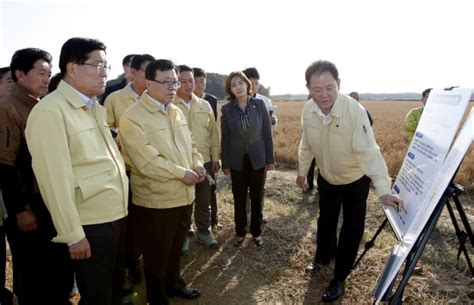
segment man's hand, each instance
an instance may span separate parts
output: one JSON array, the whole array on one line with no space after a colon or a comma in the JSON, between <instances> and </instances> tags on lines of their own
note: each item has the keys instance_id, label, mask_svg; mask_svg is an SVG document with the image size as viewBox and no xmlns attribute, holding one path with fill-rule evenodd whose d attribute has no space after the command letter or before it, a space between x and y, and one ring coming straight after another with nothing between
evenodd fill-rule
<instances>
[{"instance_id":1,"label":"man's hand","mask_svg":"<svg viewBox=\"0 0 474 305\"><path fill-rule=\"evenodd\" d=\"M276 116L275 115L271 115L270 120L271 118L271 125L275 125L276 123Z\"/></svg>"},{"instance_id":2,"label":"man's hand","mask_svg":"<svg viewBox=\"0 0 474 305\"><path fill-rule=\"evenodd\" d=\"M199 177L204 177L206 174L207 173L204 167L200 166L198 166L194 168L194 170Z\"/></svg>"},{"instance_id":3,"label":"man's hand","mask_svg":"<svg viewBox=\"0 0 474 305\"><path fill-rule=\"evenodd\" d=\"M384 205L392 207L396 209L397 211L398 212L405 208L404 202L398 197L390 194L385 194L380 197L380 199Z\"/></svg>"},{"instance_id":4,"label":"man's hand","mask_svg":"<svg viewBox=\"0 0 474 305\"><path fill-rule=\"evenodd\" d=\"M274 170L274 164L270 164L266 165L266 171L269 171Z\"/></svg>"},{"instance_id":5,"label":"man's hand","mask_svg":"<svg viewBox=\"0 0 474 305\"><path fill-rule=\"evenodd\" d=\"M36 218L34 214L31 210L28 209L18 214L17 213L16 218L17 224L20 229L21 230L25 232L29 232L37 229L37 225Z\"/></svg>"},{"instance_id":6,"label":"man's hand","mask_svg":"<svg viewBox=\"0 0 474 305\"><path fill-rule=\"evenodd\" d=\"M199 177L197 184L205 180L207 172L204 167L200 166L196 167L195 166L194 170Z\"/></svg>"},{"instance_id":7,"label":"man's hand","mask_svg":"<svg viewBox=\"0 0 474 305\"><path fill-rule=\"evenodd\" d=\"M198 182L200 178L196 172L192 170L186 170L184 177L182 178L182 182L186 184L187 185L194 185Z\"/></svg>"},{"instance_id":8,"label":"man's hand","mask_svg":"<svg viewBox=\"0 0 474 305\"><path fill-rule=\"evenodd\" d=\"M217 173L220 169L220 165L219 161L215 162L212 162L212 169L213 173Z\"/></svg>"},{"instance_id":9,"label":"man's hand","mask_svg":"<svg viewBox=\"0 0 474 305\"><path fill-rule=\"evenodd\" d=\"M306 182L306 177L304 176L298 176L296 180L296 184L304 191L308 188L308 184Z\"/></svg>"},{"instance_id":10,"label":"man's hand","mask_svg":"<svg viewBox=\"0 0 474 305\"><path fill-rule=\"evenodd\" d=\"M224 169L222 170L225 176L226 174L226 176L230 175L230 169L226 168L228 169Z\"/></svg>"},{"instance_id":11,"label":"man's hand","mask_svg":"<svg viewBox=\"0 0 474 305\"><path fill-rule=\"evenodd\" d=\"M76 243L69 245L69 251L71 259L75 260L86 259L91 257L91 250L90 245L87 239L88 238L83 238L83 239Z\"/></svg>"}]
</instances>

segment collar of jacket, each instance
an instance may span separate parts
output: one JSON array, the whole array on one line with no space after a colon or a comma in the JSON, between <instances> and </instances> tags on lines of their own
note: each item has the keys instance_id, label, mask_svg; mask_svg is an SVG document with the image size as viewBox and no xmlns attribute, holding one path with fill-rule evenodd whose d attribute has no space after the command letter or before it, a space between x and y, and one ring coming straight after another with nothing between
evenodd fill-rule
<instances>
[{"instance_id":1,"label":"collar of jacket","mask_svg":"<svg viewBox=\"0 0 474 305\"><path fill-rule=\"evenodd\" d=\"M258 100L257 98L253 97L250 96L247 102L247 106L246 107L250 108L248 109L255 108L256 108L257 103L256 100ZM232 103L232 104L237 110L239 107L238 102L235 98ZM262 102L263 104L263 101Z\"/></svg>"},{"instance_id":2,"label":"collar of jacket","mask_svg":"<svg viewBox=\"0 0 474 305\"><path fill-rule=\"evenodd\" d=\"M192 92L191 103L191 111L195 110L199 105L200 110L202 110L202 106L201 103L199 103L200 100L204 100L193 93ZM187 104L183 99L178 96L177 95L173 101L174 104L179 105L179 103L181 103L185 105Z\"/></svg>"},{"instance_id":3,"label":"collar of jacket","mask_svg":"<svg viewBox=\"0 0 474 305\"><path fill-rule=\"evenodd\" d=\"M57 90L63 94L67 101L72 107L77 108L87 107L87 105L83 102L82 101L78 94L70 87L72 86L68 84L63 80L61 80L56 90Z\"/></svg>"},{"instance_id":4,"label":"collar of jacket","mask_svg":"<svg viewBox=\"0 0 474 305\"><path fill-rule=\"evenodd\" d=\"M145 91L140 100L140 101L147 111L151 112L151 113L160 111L163 112L158 106L155 102ZM167 107L169 107L168 110L169 111L173 110L177 107L171 102Z\"/></svg>"},{"instance_id":5,"label":"collar of jacket","mask_svg":"<svg viewBox=\"0 0 474 305\"><path fill-rule=\"evenodd\" d=\"M26 105L32 107L38 103L40 99L36 99L32 97L27 89L21 85L15 82L14 87L12 92L12 96L14 96L16 100L17 100Z\"/></svg>"},{"instance_id":6,"label":"collar of jacket","mask_svg":"<svg viewBox=\"0 0 474 305\"><path fill-rule=\"evenodd\" d=\"M344 104L343 100L348 98L345 95L339 92L338 91L338 95L336 99L335 103L331 112L331 116L338 118L341 118L344 110ZM312 102L316 104L314 100L312 99L310 100L314 101Z\"/></svg>"},{"instance_id":7,"label":"collar of jacket","mask_svg":"<svg viewBox=\"0 0 474 305\"><path fill-rule=\"evenodd\" d=\"M133 90L132 86L132 82L129 82L122 90L121 88L122 92L123 99L129 99L138 100L135 95L139 95ZM142 95L147 91L145 90Z\"/></svg>"}]
</instances>

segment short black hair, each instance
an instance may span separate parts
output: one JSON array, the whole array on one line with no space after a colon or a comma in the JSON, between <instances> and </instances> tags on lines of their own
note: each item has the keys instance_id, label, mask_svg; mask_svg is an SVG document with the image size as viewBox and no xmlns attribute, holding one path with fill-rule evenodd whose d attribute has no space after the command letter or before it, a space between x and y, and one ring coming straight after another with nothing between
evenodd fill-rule
<instances>
[{"instance_id":1,"label":"short black hair","mask_svg":"<svg viewBox=\"0 0 474 305\"><path fill-rule=\"evenodd\" d=\"M143 63L147 62L151 62L155 61L155 58L151 55L147 54L144 54L140 55L133 56L130 67L138 71L139 70L140 70Z\"/></svg>"},{"instance_id":2,"label":"short black hair","mask_svg":"<svg viewBox=\"0 0 474 305\"><path fill-rule=\"evenodd\" d=\"M329 72L333 76L335 80L339 80L339 74L337 69L334 63L324 60L318 60L320 61L313 62L306 70L305 75L306 83L309 84L312 76L315 75L319 76L325 72Z\"/></svg>"},{"instance_id":3,"label":"short black hair","mask_svg":"<svg viewBox=\"0 0 474 305\"><path fill-rule=\"evenodd\" d=\"M246 69L242 71L246 76L249 79L255 79L259 80L260 78L260 76L258 70L254 67L249 67L251 68L246 68Z\"/></svg>"},{"instance_id":4,"label":"short black hair","mask_svg":"<svg viewBox=\"0 0 474 305\"><path fill-rule=\"evenodd\" d=\"M204 69L198 67L194 67L193 69L192 67L193 71L194 77L202 77L206 78L206 71L205 73Z\"/></svg>"},{"instance_id":5,"label":"short black hair","mask_svg":"<svg viewBox=\"0 0 474 305\"><path fill-rule=\"evenodd\" d=\"M0 79L4 77L3 76L7 73L11 71L10 67L4 67L0 68Z\"/></svg>"},{"instance_id":6,"label":"short black hair","mask_svg":"<svg viewBox=\"0 0 474 305\"><path fill-rule=\"evenodd\" d=\"M145 73L145 78L148 80L155 80L156 72L157 70L162 71L175 70L176 74L178 72L177 69L176 65L171 61L166 59L160 59L150 63L147 67Z\"/></svg>"},{"instance_id":7,"label":"short black hair","mask_svg":"<svg viewBox=\"0 0 474 305\"><path fill-rule=\"evenodd\" d=\"M136 56L136 54L129 54L125 56L122 61L122 66L131 66L131 62L134 56Z\"/></svg>"},{"instance_id":8,"label":"short black hair","mask_svg":"<svg viewBox=\"0 0 474 305\"><path fill-rule=\"evenodd\" d=\"M52 57L48 52L38 48L24 48L26 49L17 50L14 54L11 61L10 66L13 81L17 82L18 80L15 74L15 71L19 70L26 74L33 68L36 61L41 59L47 62L51 67Z\"/></svg>"},{"instance_id":9,"label":"short black hair","mask_svg":"<svg viewBox=\"0 0 474 305\"><path fill-rule=\"evenodd\" d=\"M424 98L428 96L432 89L433 88L429 88L425 89L422 93L422 98Z\"/></svg>"},{"instance_id":10,"label":"short black hair","mask_svg":"<svg viewBox=\"0 0 474 305\"><path fill-rule=\"evenodd\" d=\"M179 65L178 67L178 71L181 72L189 72L193 73L194 76L194 72L192 68L186 65Z\"/></svg>"},{"instance_id":11,"label":"short black hair","mask_svg":"<svg viewBox=\"0 0 474 305\"><path fill-rule=\"evenodd\" d=\"M58 73L51 77L48 87L48 92L50 93L56 89L62 79L62 74L60 73Z\"/></svg>"},{"instance_id":12,"label":"short black hair","mask_svg":"<svg viewBox=\"0 0 474 305\"><path fill-rule=\"evenodd\" d=\"M101 50L105 52L106 48L105 44L100 41L95 39L87 38L74 37L66 41L62 47L61 50L59 62L59 67L62 75L65 75L67 71L67 64L71 62L79 64L83 64L88 58L88 54L96 50Z\"/></svg>"}]
</instances>

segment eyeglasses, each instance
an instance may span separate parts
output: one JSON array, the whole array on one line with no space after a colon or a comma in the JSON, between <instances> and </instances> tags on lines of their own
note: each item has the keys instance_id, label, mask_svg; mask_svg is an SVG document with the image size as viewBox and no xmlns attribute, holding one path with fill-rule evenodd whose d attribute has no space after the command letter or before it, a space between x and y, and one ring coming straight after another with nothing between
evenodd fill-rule
<instances>
[{"instance_id":1,"label":"eyeglasses","mask_svg":"<svg viewBox=\"0 0 474 305\"><path fill-rule=\"evenodd\" d=\"M177 81L166 80L164 81L160 81L152 79L150 80L152 81L168 87L169 88L174 88L176 89L180 87L181 86L181 82Z\"/></svg>"},{"instance_id":2,"label":"eyeglasses","mask_svg":"<svg viewBox=\"0 0 474 305\"><path fill-rule=\"evenodd\" d=\"M83 63L80 65L85 65L92 66L96 68L98 72L102 72L100 71L105 70L106 72L110 72L111 70L111 65L106 64L107 63L102 63L97 63L93 64L89 63Z\"/></svg>"}]
</instances>

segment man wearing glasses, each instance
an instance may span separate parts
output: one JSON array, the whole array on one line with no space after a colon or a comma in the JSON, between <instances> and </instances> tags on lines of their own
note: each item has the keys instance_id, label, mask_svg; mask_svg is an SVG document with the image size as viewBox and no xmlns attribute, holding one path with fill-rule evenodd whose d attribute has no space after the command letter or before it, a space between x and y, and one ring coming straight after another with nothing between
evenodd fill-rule
<instances>
[{"instance_id":1,"label":"man wearing glasses","mask_svg":"<svg viewBox=\"0 0 474 305\"><path fill-rule=\"evenodd\" d=\"M130 161L131 173L132 203L136 212L138 242L143 254L148 304L152 305L169 303L168 297L177 296L188 299L194 299L200 296L199 290L187 287L180 273L180 264L181 248L189 225L193 202L195 198L195 185L203 181L206 175L202 159L192 139L186 118L180 109L172 103L180 84L177 78L177 68L171 61L161 59L149 64L145 72L147 89L139 101L126 111L120 121L120 138L124 155Z\"/></svg>"},{"instance_id":2,"label":"man wearing glasses","mask_svg":"<svg viewBox=\"0 0 474 305\"><path fill-rule=\"evenodd\" d=\"M132 58L131 70L133 81L124 88L120 90L116 91L109 95L105 101L104 105L107 111L107 122L109 126L114 134L118 134L119 121L125 110L138 101L146 88L145 73L146 68L150 62L155 61L154 57L148 54L136 55ZM138 284L143 280L139 269L139 258L141 254L136 244L134 236L134 216L133 205L130 204L131 198L131 194L129 194L129 215L127 221L125 242L126 244L126 252L125 263L128 278L132 284ZM130 177L129 165L126 164L127 168L127 176ZM120 143L117 136L116 141L120 148Z\"/></svg>"},{"instance_id":3,"label":"man wearing glasses","mask_svg":"<svg viewBox=\"0 0 474 305\"><path fill-rule=\"evenodd\" d=\"M106 111L97 101L96 97L104 92L109 68L106 60L105 45L100 41L84 38L71 38L62 46L59 63L60 70L63 78L56 89L37 104L31 113L27 123L26 137L32 156L32 163L40 191L51 214L57 234L52 242L67 244L75 273L82 303L94 305L114 305L120 303L121 291L124 274L123 257L124 259L123 238L128 199L128 181L123 160L111 135L106 122Z\"/></svg>"},{"instance_id":4,"label":"man wearing glasses","mask_svg":"<svg viewBox=\"0 0 474 305\"><path fill-rule=\"evenodd\" d=\"M296 184L304 190L308 187L306 176L313 157L319 169L317 180L319 196L319 216L317 224L316 253L313 262L307 267L306 272L315 273L335 259L335 264L333 277L322 297L322 302L333 302L343 294L344 282L350 273L358 252L359 244L364 232L367 199L371 182L374 186L381 202L386 205L396 208L403 208L403 201L390 193L391 183L385 162L376 141L365 109L353 99L339 92L340 88L339 74L335 65L328 61L319 60L311 64L305 72L306 84L310 98L305 104L301 116L302 134L298 150L299 169ZM341 206L343 211L342 226L337 236L337 230Z\"/></svg>"}]
</instances>

